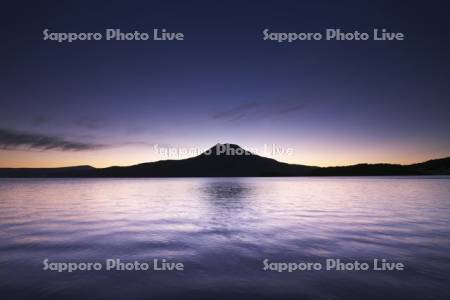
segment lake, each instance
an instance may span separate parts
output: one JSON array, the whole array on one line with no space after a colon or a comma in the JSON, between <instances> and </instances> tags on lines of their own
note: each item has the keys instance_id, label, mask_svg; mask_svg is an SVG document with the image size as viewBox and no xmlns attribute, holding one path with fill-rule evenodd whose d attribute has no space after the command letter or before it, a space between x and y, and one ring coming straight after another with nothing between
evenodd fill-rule
<instances>
[{"instance_id":1,"label":"lake","mask_svg":"<svg viewBox=\"0 0 450 300\"><path fill-rule=\"evenodd\" d=\"M0 298L5 299L409 299L450 299L450 176L435 177L257 178L99 179L0 179ZM318 263L324 266L327 259L338 259L346 263L357 261L371 265L375 259L404 264L404 270L378 271L370 269L365 271L313 270L280 271L265 268L264 260L276 263ZM183 263L184 271L135 270L131 271L105 270L106 259L119 259L123 262L151 262L155 259ZM44 270L44 259L56 263L102 263L102 270L63 272Z\"/></svg>"}]
</instances>

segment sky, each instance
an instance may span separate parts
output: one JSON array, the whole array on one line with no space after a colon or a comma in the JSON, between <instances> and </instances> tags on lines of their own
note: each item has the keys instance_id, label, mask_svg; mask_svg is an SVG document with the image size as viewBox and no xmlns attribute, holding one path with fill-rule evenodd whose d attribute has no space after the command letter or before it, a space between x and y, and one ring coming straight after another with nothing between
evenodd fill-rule
<instances>
[{"instance_id":1,"label":"sky","mask_svg":"<svg viewBox=\"0 0 450 300\"><path fill-rule=\"evenodd\" d=\"M164 159L178 159L194 155L192 149L204 150L218 143L234 143L265 156L291 163L328 166L383 162L405 164L450 156L450 6L444 1L369 1L190 1L32 1L3 4L0 29L2 40L0 48L1 77L0 110L0 167L50 167L80 165L97 166L128 165ZM402 32L407 37L402 41L299 41L291 43L263 40L263 29L273 32L323 32L328 28L339 28L346 32L372 32L374 28L384 28L392 32ZM184 41L75 41L71 43L43 40L43 29L53 32L103 32L107 28L119 28L123 32L152 32L154 28L184 33Z\"/></svg>"}]
</instances>

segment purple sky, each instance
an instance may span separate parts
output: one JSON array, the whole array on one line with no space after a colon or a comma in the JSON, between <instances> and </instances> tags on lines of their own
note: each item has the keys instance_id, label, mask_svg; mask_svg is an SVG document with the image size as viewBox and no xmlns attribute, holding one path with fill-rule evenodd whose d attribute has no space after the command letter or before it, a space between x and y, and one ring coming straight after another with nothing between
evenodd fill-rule
<instances>
[{"instance_id":1,"label":"purple sky","mask_svg":"<svg viewBox=\"0 0 450 300\"><path fill-rule=\"evenodd\" d=\"M449 6L443 1L393 3L389 1L373 1L369 4L358 1L315 1L313 5L301 1L209 2L165 1L153 2L83 2L64 3L44 1L26 5L5 4L3 15L1 58L2 89L0 101L0 167L33 166L60 166L86 164L97 166L122 165L165 159L154 147L207 148L219 142L235 143L287 162L315 165L339 165L363 162L416 162L450 155L450 77ZM327 27L370 32L376 27L405 33L406 41L305 41L288 44L262 40L265 27L275 32L323 32ZM45 27L57 32L103 32L105 28L119 28L123 31L152 31L154 27L184 33L186 40L168 42L146 41L100 41L61 43L41 40ZM290 154L265 153L264 145L293 150Z\"/></svg>"}]
</instances>

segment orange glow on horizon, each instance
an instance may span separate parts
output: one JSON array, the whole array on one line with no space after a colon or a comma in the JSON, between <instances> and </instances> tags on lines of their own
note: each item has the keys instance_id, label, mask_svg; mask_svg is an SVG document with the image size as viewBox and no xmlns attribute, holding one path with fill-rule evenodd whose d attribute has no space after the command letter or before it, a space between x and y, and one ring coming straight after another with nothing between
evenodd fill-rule
<instances>
[{"instance_id":1,"label":"orange glow on horizon","mask_svg":"<svg viewBox=\"0 0 450 300\"><path fill-rule=\"evenodd\" d=\"M113 149L83 152L65 151L30 151L8 150L0 150L0 168L47 168L88 165L98 168L114 166L127 166L142 163L168 159L184 159L195 155L186 155L179 157L165 157L155 152L150 148L123 148L119 149ZM411 164L450 156L448 152L438 150L425 152L412 152L407 155L402 151L385 152L374 149L371 151L361 151L364 149L356 149L357 152L350 152L337 148L327 149L305 148L296 151L291 155L265 155L258 153L259 155L269 157L287 163L326 167L329 166L336 166L351 165L361 163L380 163Z\"/></svg>"}]
</instances>

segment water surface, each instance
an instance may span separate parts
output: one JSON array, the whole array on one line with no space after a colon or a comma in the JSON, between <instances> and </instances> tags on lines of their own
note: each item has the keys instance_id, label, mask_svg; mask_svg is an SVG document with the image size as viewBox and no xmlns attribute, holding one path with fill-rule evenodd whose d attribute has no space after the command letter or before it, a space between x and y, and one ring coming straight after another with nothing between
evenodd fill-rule
<instances>
[{"instance_id":1,"label":"water surface","mask_svg":"<svg viewBox=\"0 0 450 300\"><path fill-rule=\"evenodd\" d=\"M450 299L450 177L366 177L362 178L223 178L159 179L0 179L0 294L3 299L264 299ZM108 258L119 258L124 261L150 261L156 257L185 263L185 272L162 272L142 271L126 272L102 271L63 273L43 271L43 261L47 257L50 261L101 262ZM328 258L339 258L345 261L371 261L376 257L404 263L406 270L394 272L317 271L286 273L264 271L262 260L267 259L280 262L323 261Z\"/></svg>"}]
</instances>

